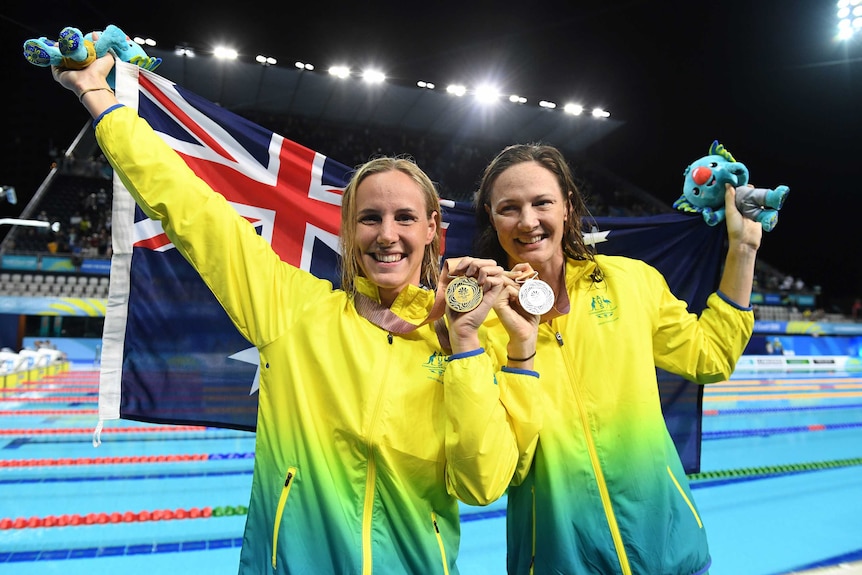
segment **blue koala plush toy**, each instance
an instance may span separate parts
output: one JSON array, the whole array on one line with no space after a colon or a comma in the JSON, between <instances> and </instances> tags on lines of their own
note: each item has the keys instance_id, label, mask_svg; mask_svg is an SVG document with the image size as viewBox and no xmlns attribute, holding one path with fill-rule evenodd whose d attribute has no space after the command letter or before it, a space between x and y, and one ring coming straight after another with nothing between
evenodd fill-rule
<instances>
[{"instance_id":1,"label":"blue koala plush toy","mask_svg":"<svg viewBox=\"0 0 862 575\"><path fill-rule=\"evenodd\" d=\"M41 67L57 66L72 69L82 69L89 65L96 59L103 56L110 50L119 59L151 71L161 64L161 58L153 58L148 56L140 45L133 41L118 27L112 24L101 31L92 32L85 35L77 28L67 27L62 30L56 42L45 37L27 40L23 47L23 55L28 62ZM115 88L115 76L113 70L107 79L110 87Z\"/></svg>"},{"instance_id":2,"label":"blue koala plush toy","mask_svg":"<svg viewBox=\"0 0 862 575\"><path fill-rule=\"evenodd\" d=\"M771 231L777 223L778 212L783 206L790 189L785 184L772 189L755 188L749 185L749 171L745 165L736 161L730 153L717 141L713 141L708 155L700 158L688 166L684 172L683 194L674 202L673 207L681 211L701 213L706 223L712 227L725 219L724 197L725 193L725 184L729 183L736 188L736 206L744 216L760 223L765 231Z\"/></svg>"}]
</instances>

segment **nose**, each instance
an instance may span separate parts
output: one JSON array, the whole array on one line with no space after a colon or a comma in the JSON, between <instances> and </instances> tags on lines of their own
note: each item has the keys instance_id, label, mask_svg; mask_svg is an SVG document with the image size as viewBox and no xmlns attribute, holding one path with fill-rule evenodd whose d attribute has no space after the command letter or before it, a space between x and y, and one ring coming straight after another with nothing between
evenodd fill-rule
<instances>
[{"instance_id":1,"label":"nose","mask_svg":"<svg viewBox=\"0 0 862 575\"><path fill-rule=\"evenodd\" d=\"M713 172L708 168L704 166L700 166L695 169L692 174L692 178L694 182L698 185L702 185L706 183L710 178Z\"/></svg>"},{"instance_id":2,"label":"nose","mask_svg":"<svg viewBox=\"0 0 862 575\"><path fill-rule=\"evenodd\" d=\"M519 221L518 223L521 229L528 231L534 229L538 226L538 219L535 212L531 206L526 206L521 211Z\"/></svg>"},{"instance_id":3,"label":"nose","mask_svg":"<svg viewBox=\"0 0 862 575\"><path fill-rule=\"evenodd\" d=\"M383 219L378 229L377 240L378 245L384 246L394 244L398 238L395 221L391 219Z\"/></svg>"}]
</instances>

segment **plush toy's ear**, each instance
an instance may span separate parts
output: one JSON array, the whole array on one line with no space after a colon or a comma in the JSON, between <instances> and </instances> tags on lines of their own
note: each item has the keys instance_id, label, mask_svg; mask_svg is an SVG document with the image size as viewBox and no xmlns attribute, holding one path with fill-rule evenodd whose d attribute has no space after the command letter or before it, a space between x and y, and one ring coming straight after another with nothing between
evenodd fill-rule
<instances>
[{"instance_id":1,"label":"plush toy's ear","mask_svg":"<svg viewBox=\"0 0 862 575\"><path fill-rule=\"evenodd\" d=\"M730 162L736 162L736 161L730 152L721 144L716 140L710 145L709 155L717 155L722 157Z\"/></svg>"}]
</instances>

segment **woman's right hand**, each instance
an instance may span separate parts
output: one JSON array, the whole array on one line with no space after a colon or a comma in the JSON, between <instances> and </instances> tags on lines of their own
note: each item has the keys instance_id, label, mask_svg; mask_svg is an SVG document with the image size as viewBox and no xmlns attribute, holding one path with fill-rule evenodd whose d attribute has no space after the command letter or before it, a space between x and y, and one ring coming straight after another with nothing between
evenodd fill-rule
<instances>
[{"instance_id":1,"label":"woman's right hand","mask_svg":"<svg viewBox=\"0 0 862 575\"><path fill-rule=\"evenodd\" d=\"M533 274L532 268L526 262L514 266L511 271L504 274L504 286L500 295L494 303L494 308L509 336L509 342L507 348L507 353L510 358L531 358L535 353L536 349L538 328L540 317L525 310L520 304L519 293L522 281Z\"/></svg>"},{"instance_id":2,"label":"woman's right hand","mask_svg":"<svg viewBox=\"0 0 862 575\"><path fill-rule=\"evenodd\" d=\"M493 260L464 257L456 260L451 259L446 262L438 284L438 291L445 293L447 286L455 277L464 276L474 278L479 285L483 292L483 296L477 307L472 310L463 312L457 312L447 307L446 312L449 322L450 343L454 353L469 351L481 347L478 334L479 329L504 288L506 278L504 269Z\"/></svg>"}]
</instances>

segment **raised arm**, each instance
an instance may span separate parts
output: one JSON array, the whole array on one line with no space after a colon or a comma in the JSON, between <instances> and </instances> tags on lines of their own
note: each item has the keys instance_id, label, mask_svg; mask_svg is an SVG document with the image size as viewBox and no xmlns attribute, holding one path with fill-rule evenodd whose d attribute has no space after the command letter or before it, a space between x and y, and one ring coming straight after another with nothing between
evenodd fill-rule
<instances>
[{"instance_id":1,"label":"raised arm","mask_svg":"<svg viewBox=\"0 0 862 575\"><path fill-rule=\"evenodd\" d=\"M761 243L763 229L760 223L745 217L738 210L735 203L736 191L731 185L727 183L725 198L726 221L728 236L728 250L719 287L719 291L728 298L741 307L749 307L753 284L756 255Z\"/></svg>"},{"instance_id":2,"label":"raised arm","mask_svg":"<svg viewBox=\"0 0 862 575\"><path fill-rule=\"evenodd\" d=\"M74 70L52 67L52 75L58 83L75 94L94 119L98 117L112 106L119 103L113 91L108 85L107 78L114 65L114 58L110 52L95 61L90 65L80 70Z\"/></svg>"},{"instance_id":3,"label":"raised arm","mask_svg":"<svg viewBox=\"0 0 862 575\"><path fill-rule=\"evenodd\" d=\"M307 285L314 280L310 275L283 264L271 247L223 196L197 175L175 151L132 109L119 104L106 79L115 62L109 53L82 70L51 69L56 81L76 95L96 122L96 137L108 161L137 204L151 219L159 221L173 244L192 265L212 291L239 331L254 345L265 345L283 333L285 327L277 322L286 320L288 316L271 313L273 301L284 293L303 293L310 297L325 295L328 291Z\"/></svg>"}]
</instances>

